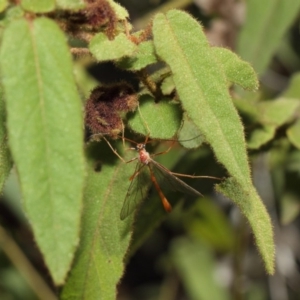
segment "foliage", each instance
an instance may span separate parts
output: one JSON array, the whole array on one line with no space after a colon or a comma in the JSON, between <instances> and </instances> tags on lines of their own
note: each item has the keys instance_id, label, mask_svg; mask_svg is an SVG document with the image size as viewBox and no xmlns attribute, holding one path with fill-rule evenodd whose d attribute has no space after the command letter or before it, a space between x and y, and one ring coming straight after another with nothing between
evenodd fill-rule
<instances>
[{"instance_id":1,"label":"foliage","mask_svg":"<svg viewBox=\"0 0 300 300\"><path fill-rule=\"evenodd\" d=\"M297 216L299 193L284 187L285 172L299 172L300 131L298 78L296 74L288 89L278 97L266 96L259 88L257 75L265 72L280 41L295 17L299 7L298 0L287 4L269 0L264 3L254 0L248 1L247 20L241 30L237 48L238 55L228 49L210 45L202 25L186 12L175 9L155 14L152 20L141 30L133 33L133 25L128 22L129 14L123 7L111 0L83 1L58 0L28 1L12 4L0 3L2 18L0 59L1 79L0 120L0 182L2 190L14 163L23 200L22 207L30 224L36 242L55 285L61 286L60 295L61 299L116 299L118 285L124 274L126 263L164 220L166 215L158 198L150 193L144 202L151 183L156 184L151 175L143 179L142 170L135 170L136 153L124 149L129 147L127 141L146 140L149 149L168 154L155 157L168 169L191 175L217 176L222 178L203 186L208 197L202 200L190 195L188 201L181 201L186 196L170 192L168 199L175 208L168 221L178 223L187 236L172 239L167 263L179 273L184 286L191 299L230 299L230 292L214 280L213 271L216 267L213 251L224 254L239 251L234 231L238 231L212 199L230 199L238 208L250 226L267 274L275 274L275 249L272 223L258 185L254 186L249 161L268 150L268 163L279 174L277 196L295 207L296 212L283 215L286 223ZM122 81L96 82L89 74L89 66L102 64L113 61L115 67L135 76L135 83ZM124 220L119 219L129 183L129 179L143 185L135 200L139 207ZM176 137L184 148L173 150ZM182 177L191 185L198 190L194 179ZM279 27L269 26L276 21Z\"/></svg>"}]
</instances>

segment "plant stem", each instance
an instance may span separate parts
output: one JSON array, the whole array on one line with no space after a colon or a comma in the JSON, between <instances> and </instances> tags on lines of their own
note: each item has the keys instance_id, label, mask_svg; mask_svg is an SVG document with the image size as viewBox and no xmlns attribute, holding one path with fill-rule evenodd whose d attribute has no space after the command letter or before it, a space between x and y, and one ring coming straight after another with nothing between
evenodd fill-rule
<instances>
[{"instance_id":1,"label":"plant stem","mask_svg":"<svg viewBox=\"0 0 300 300\"><path fill-rule=\"evenodd\" d=\"M49 300L57 300L57 297L44 281L39 274L34 268L30 262L24 254L20 248L15 242L7 233L4 228L0 226L0 246L16 268L17 268L32 289L40 299Z\"/></svg>"}]
</instances>

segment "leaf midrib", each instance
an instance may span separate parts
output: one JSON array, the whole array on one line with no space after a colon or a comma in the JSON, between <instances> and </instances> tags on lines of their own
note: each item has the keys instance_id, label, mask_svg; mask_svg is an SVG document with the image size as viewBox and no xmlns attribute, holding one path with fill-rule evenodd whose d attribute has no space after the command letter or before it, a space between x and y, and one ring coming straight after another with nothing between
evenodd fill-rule
<instances>
[{"instance_id":1,"label":"leaf midrib","mask_svg":"<svg viewBox=\"0 0 300 300\"><path fill-rule=\"evenodd\" d=\"M53 194L53 189L52 174L50 170L49 161L50 156L51 158L50 152L50 148L48 138L49 137L47 127L46 121L45 102L45 94L43 86L42 74L39 59L39 55L34 32L35 30L34 24L28 22L28 26L31 39L31 43L33 51L34 57L34 63L36 74L37 84L39 99L38 103L39 105L40 111L42 118L42 140L45 147L45 157L46 157L44 165L46 169L47 180L46 185L49 192L50 203L49 204L51 211L50 215L52 220L51 224L53 225L56 224L55 219L55 215L52 201L50 200L54 199ZM55 249L59 246L58 232L53 226L52 230L53 238L55 241L56 246Z\"/></svg>"}]
</instances>

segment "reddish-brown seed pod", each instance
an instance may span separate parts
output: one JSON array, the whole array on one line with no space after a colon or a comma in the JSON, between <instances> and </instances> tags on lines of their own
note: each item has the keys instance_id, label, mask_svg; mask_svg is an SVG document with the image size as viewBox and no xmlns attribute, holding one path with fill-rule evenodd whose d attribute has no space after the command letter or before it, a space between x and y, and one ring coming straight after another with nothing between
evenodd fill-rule
<instances>
[{"instance_id":1,"label":"reddish-brown seed pod","mask_svg":"<svg viewBox=\"0 0 300 300\"><path fill-rule=\"evenodd\" d=\"M117 17L114 11L110 5L106 0L86 0L87 4L87 6L83 11L86 17L87 21L88 24L93 27L98 28L104 25L105 31L109 39L113 39L117 22Z\"/></svg>"},{"instance_id":2,"label":"reddish-brown seed pod","mask_svg":"<svg viewBox=\"0 0 300 300\"><path fill-rule=\"evenodd\" d=\"M121 114L123 114L135 110L138 104L136 93L130 85L126 83L118 83L118 84L106 86L101 86L96 88L92 91L89 99L87 100L85 108L85 123L93 135L94 134L101 134L108 135L115 138L123 129Z\"/></svg>"},{"instance_id":3,"label":"reddish-brown seed pod","mask_svg":"<svg viewBox=\"0 0 300 300\"><path fill-rule=\"evenodd\" d=\"M116 29L118 20L114 10L106 0L85 0L86 4L85 8L76 12L64 11L64 18L68 20L65 25L67 27L64 29L74 36L79 38L84 37L82 34L82 30L86 28L90 30L93 29L99 31L100 29L105 32L109 39L113 39L116 33Z\"/></svg>"}]
</instances>

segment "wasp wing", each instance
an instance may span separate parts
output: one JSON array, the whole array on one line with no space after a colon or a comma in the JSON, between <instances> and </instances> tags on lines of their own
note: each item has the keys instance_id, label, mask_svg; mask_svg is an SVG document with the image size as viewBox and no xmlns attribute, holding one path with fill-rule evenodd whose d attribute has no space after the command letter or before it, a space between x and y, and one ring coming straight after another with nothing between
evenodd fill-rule
<instances>
[{"instance_id":1,"label":"wasp wing","mask_svg":"<svg viewBox=\"0 0 300 300\"><path fill-rule=\"evenodd\" d=\"M151 162L152 166L152 170L154 175L158 181L162 189L167 188L165 189L169 189L193 196L203 196L200 192L193 188L183 181L176 176L170 171L163 166L156 162L156 161L152 160Z\"/></svg>"},{"instance_id":2,"label":"wasp wing","mask_svg":"<svg viewBox=\"0 0 300 300\"><path fill-rule=\"evenodd\" d=\"M151 183L149 171L145 164L139 163L137 163L134 174L128 189L121 211L120 215L120 219L123 220L129 216L135 209L137 206L141 201L142 200L146 198L150 182Z\"/></svg>"}]
</instances>

